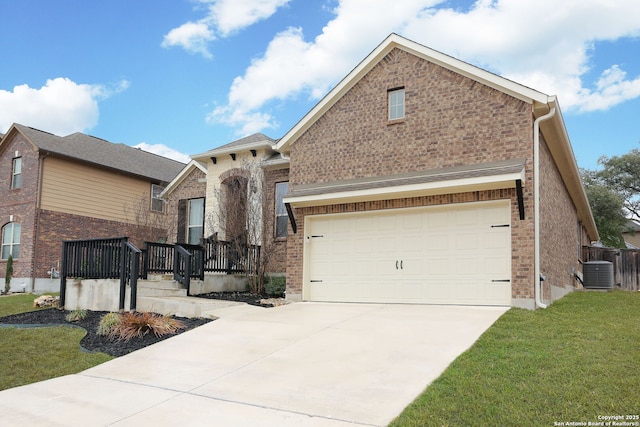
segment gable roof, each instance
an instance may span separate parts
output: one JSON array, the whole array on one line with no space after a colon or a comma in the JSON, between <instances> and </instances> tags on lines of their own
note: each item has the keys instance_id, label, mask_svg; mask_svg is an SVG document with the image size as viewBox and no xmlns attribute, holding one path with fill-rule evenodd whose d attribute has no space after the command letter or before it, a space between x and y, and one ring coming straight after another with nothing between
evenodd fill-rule
<instances>
[{"instance_id":1,"label":"gable roof","mask_svg":"<svg viewBox=\"0 0 640 427\"><path fill-rule=\"evenodd\" d=\"M190 156L194 159L207 158L228 154L235 153L242 151L247 151L253 149L265 148L271 151L273 146L277 141L261 133L257 133L242 138L203 153Z\"/></svg>"},{"instance_id":2,"label":"gable roof","mask_svg":"<svg viewBox=\"0 0 640 427\"><path fill-rule=\"evenodd\" d=\"M180 162L151 153L120 143L112 143L103 139L80 133L75 133L62 137L30 127L18 124L13 124L12 128L19 132L41 152L77 160L84 162L161 182L170 182L180 171L185 165Z\"/></svg>"},{"instance_id":3,"label":"gable roof","mask_svg":"<svg viewBox=\"0 0 640 427\"><path fill-rule=\"evenodd\" d=\"M549 96L540 92L497 75L460 60L417 43L393 33L380 44L343 79L295 125L278 142L274 148L281 152L288 153L292 144L362 78L378 64L388 53L397 48L462 75L531 104L547 104Z\"/></svg>"},{"instance_id":4,"label":"gable roof","mask_svg":"<svg viewBox=\"0 0 640 427\"><path fill-rule=\"evenodd\" d=\"M594 240L599 240L597 228L582 182L557 98L538 91L487 71L392 33L365 58L272 147L288 158L291 146L300 137L389 53L394 49L400 49L518 99L532 105L532 114L535 119L553 111L551 118L540 123L540 130L546 141L551 153L578 213L590 237Z\"/></svg>"},{"instance_id":5,"label":"gable roof","mask_svg":"<svg viewBox=\"0 0 640 427\"><path fill-rule=\"evenodd\" d=\"M203 172L206 176L208 172L207 168L203 164L196 160L191 160L174 178L165 188L160 195L160 197L165 197L177 188L184 179L190 175L194 170L198 169Z\"/></svg>"}]
</instances>

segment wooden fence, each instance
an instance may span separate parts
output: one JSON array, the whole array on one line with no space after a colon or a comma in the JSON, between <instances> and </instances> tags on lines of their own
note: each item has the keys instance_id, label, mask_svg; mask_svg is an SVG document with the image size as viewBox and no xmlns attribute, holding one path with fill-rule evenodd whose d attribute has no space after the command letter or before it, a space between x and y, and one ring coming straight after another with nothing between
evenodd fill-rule
<instances>
[{"instance_id":1,"label":"wooden fence","mask_svg":"<svg viewBox=\"0 0 640 427\"><path fill-rule=\"evenodd\" d=\"M607 261L612 262L614 273L614 282L622 289L636 291L640 290L640 250L630 249L618 249L595 247L583 246L583 262L594 261Z\"/></svg>"}]
</instances>

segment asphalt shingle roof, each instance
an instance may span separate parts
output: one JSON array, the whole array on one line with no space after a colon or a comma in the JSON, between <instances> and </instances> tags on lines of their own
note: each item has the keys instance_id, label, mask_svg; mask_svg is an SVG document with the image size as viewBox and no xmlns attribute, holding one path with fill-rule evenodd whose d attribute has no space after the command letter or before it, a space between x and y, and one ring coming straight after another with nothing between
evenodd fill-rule
<instances>
[{"instance_id":1,"label":"asphalt shingle roof","mask_svg":"<svg viewBox=\"0 0 640 427\"><path fill-rule=\"evenodd\" d=\"M185 164L120 143L114 143L95 137L81 133L76 133L62 137L26 126L15 124L15 127L42 151L60 155L131 174L163 182L169 182L181 171Z\"/></svg>"}]
</instances>

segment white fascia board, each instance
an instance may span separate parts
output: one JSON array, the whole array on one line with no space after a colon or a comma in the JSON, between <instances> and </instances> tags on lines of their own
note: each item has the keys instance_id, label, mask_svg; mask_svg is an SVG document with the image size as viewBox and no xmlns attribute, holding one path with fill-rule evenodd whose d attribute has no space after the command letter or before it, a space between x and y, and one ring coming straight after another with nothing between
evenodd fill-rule
<instances>
[{"instance_id":1,"label":"white fascia board","mask_svg":"<svg viewBox=\"0 0 640 427\"><path fill-rule=\"evenodd\" d=\"M371 201L426 196L508 188L515 188L517 179L524 182L524 168L521 172L479 177L438 181L433 182L360 190L335 192L316 195L285 197L283 201L295 207L302 207Z\"/></svg>"}]
</instances>

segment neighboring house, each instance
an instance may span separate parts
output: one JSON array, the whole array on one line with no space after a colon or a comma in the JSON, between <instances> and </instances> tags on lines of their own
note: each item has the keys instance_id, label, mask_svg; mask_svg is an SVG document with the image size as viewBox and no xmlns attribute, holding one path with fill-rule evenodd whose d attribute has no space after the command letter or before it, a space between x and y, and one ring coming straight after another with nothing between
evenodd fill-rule
<instances>
[{"instance_id":1,"label":"neighboring house","mask_svg":"<svg viewBox=\"0 0 640 427\"><path fill-rule=\"evenodd\" d=\"M59 284L55 273L60 268L62 241L127 236L137 245L142 245L145 240L167 240L170 223L160 194L164 188L183 168L185 164L121 144L115 144L79 132L63 137L14 123L0 142L0 229L2 236L0 258L0 274L4 278L6 263L10 253L14 259L12 290L41 291L58 290Z\"/></svg>"},{"instance_id":2,"label":"neighboring house","mask_svg":"<svg viewBox=\"0 0 640 427\"><path fill-rule=\"evenodd\" d=\"M202 237L232 239L239 222L228 223L229 204L240 200L242 206L261 206L263 219L252 243L261 243L270 264L269 273L286 273L286 297L292 300L316 301L504 305L532 308L551 302L579 286L576 277L582 272L581 247L600 239L578 171L557 99L393 34L386 39L277 142L259 133L192 157L207 168L204 213L194 216L195 221L180 219L183 240L194 242ZM260 185L251 184L256 165L261 165ZM189 218L190 207L185 208L180 218ZM239 223L252 223L244 213ZM197 227L192 238L190 227Z\"/></svg>"},{"instance_id":3,"label":"neighboring house","mask_svg":"<svg viewBox=\"0 0 640 427\"><path fill-rule=\"evenodd\" d=\"M640 248L640 224L634 220L630 220L626 223L625 230L622 234L623 238L628 249L636 249Z\"/></svg>"}]
</instances>

